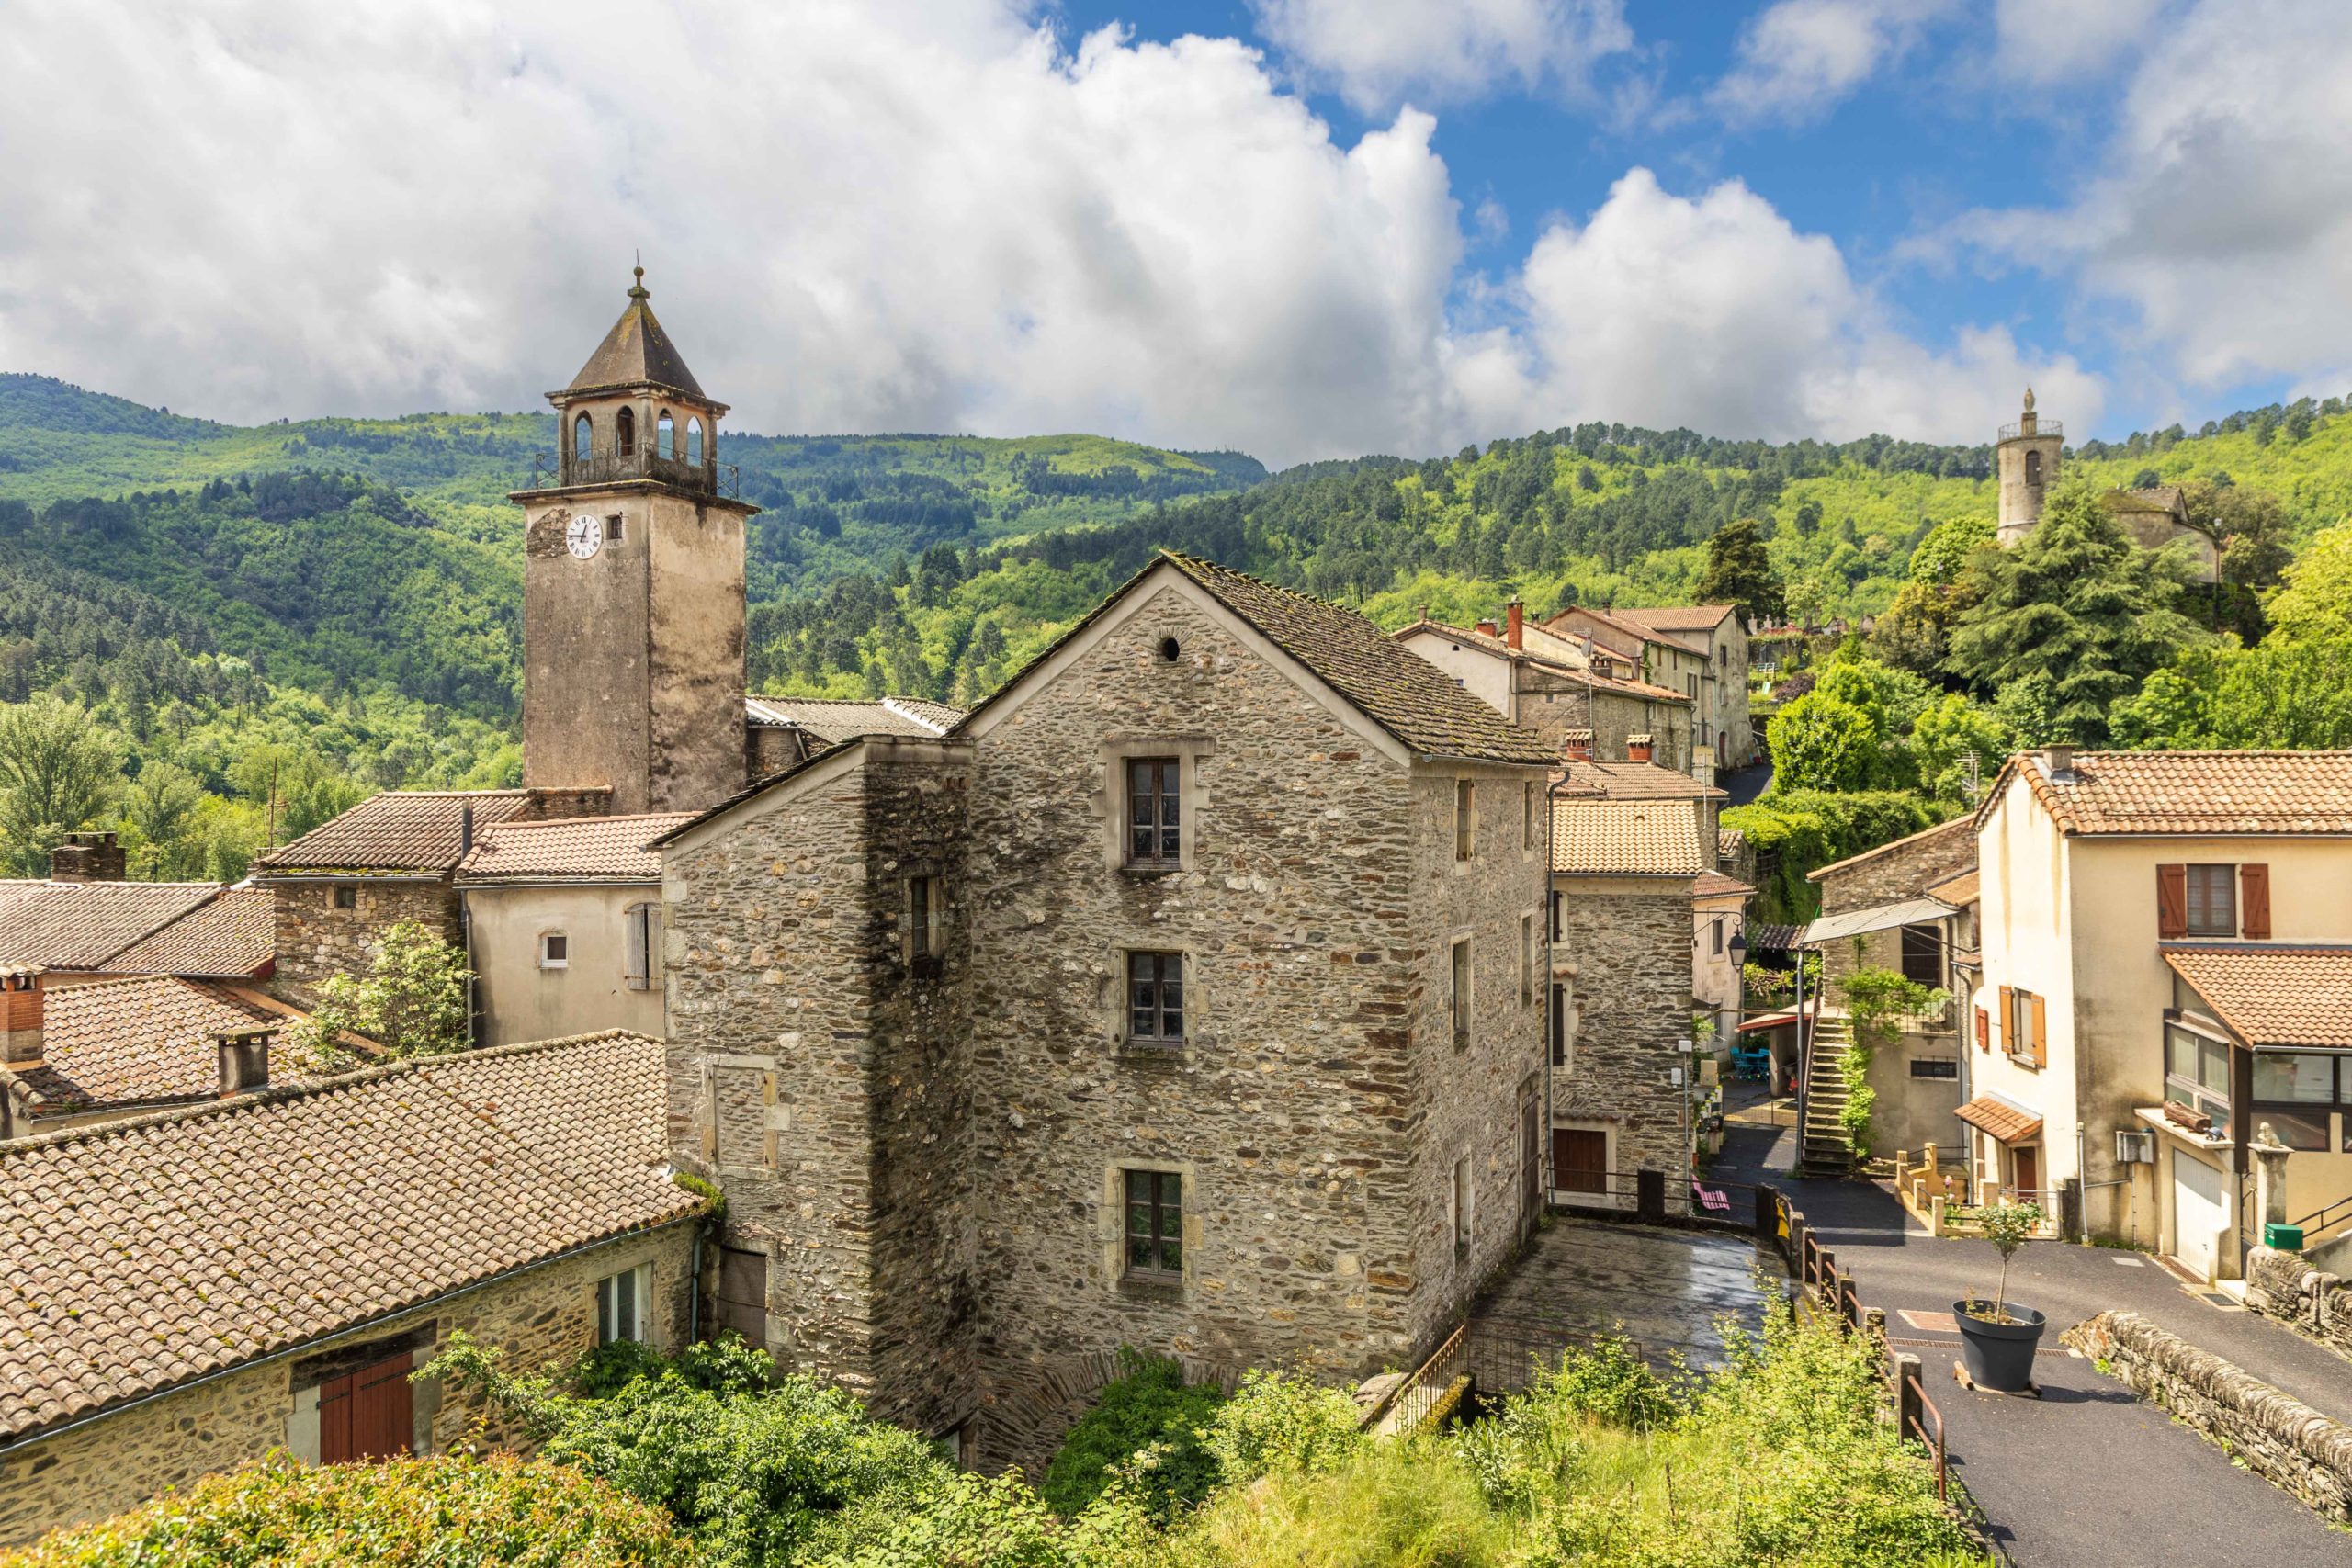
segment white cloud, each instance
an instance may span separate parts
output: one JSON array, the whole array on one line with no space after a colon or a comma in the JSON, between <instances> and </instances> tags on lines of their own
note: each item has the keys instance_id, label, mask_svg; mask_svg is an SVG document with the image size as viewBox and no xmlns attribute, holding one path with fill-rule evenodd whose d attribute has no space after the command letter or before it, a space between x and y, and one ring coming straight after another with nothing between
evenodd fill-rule
<instances>
[{"instance_id":1,"label":"white cloud","mask_svg":"<svg viewBox=\"0 0 2352 1568\"><path fill-rule=\"evenodd\" d=\"M2054 83L2072 77L2100 74L2145 41L2168 0L2075 0L2058 6L2047 0L1997 0L1995 15L1997 65L2005 74L2034 83Z\"/></svg>"},{"instance_id":2,"label":"white cloud","mask_svg":"<svg viewBox=\"0 0 2352 1568\"><path fill-rule=\"evenodd\" d=\"M1329 84L1359 111L1376 112L1410 97L1430 105L1473 100L1505 89L1583 91L1594 62L1633 48L1634 35L1623 16L1623 0L1453 0L1442 6L1424 0L1249 0L1261 34L1294 62L1311 81Z\"/></svg>"},{"instance_id":3,"label":"white cloud","mask_svg":"<svg viewBox=\"0 0 2352 1568\"><path fill-rule=\"evenodd\" d=\"M1909 50L1924 28L1949 9L1949 0L1777 0L1742 29L1735 67L1712 90L1709 102L1736 124L1771 120L1802 123L1823 117L1860 85Z\"/></svg>"},{"instance_id":4,"label":"white cloud","mask_svg":"<svg viewBox=\"0 0 2352 1568\"><path fill-rule=\"evenodd\" d=\"M1098 32L1067 53L1007 0L820 0L684 19L607 0L548 10L461 0L386 8L100 1L23 11L0 36L0 145L42 152L0 161L0 364L224 419L529 406L569 378L620 309L631 250L642 246L657 309L705 385L748 431L1095 430L1182 446L1238 446L1273 462L1383 450L1414 454L1595 416L1745 434L1898 433L1975 439L2030 373L2048 395L2068 367L2028 366L1997 332L1931 353L1882 321L1827 238L1796 234L1762 198L1735 184L1684 200L1637 171L1582 225L1547 229L1518 278L1464 276L1463 218L1428 115L1408 111L1346 147L1238 41L1192 38L1159 46Z\"/></svg>"},{"instance_id":5,"label":"white cloud","mask_svg":"<svg viewBox=\"0 0 2352 1568\"><path fill-rule=\"evenodd\" d=\"M2030 380L2048 405L2090 423L2103 400L2098 381L2068 358L2030 360L2000 329L1963 332L1949 353L1934 353L1898 332L1826 236L1801 234L1765 200L1735 180L1690 199L1665 192L1648 170L1634 169L1617 183L1606 202L1580 227L1555 225L1535 243L1520 280L1526 315L1515 339L1489 338L1470 384L1487 420L1503 421L1510 409L1542 409L1544 425L1600 418L1664 427L1680 424L1722 436L1851 438L1874 432L1962 443L1986 440Z\"/></svg>"},{"instance_id":6,"label":"white cloud","mask_svg":"<svg viewBox=\"0 0 2352 1568\"><path fill-rule=\"evenodd\" d=\"M2109 144L2081 151L2087 173L2075 200L2057 209L1979 212L1949 227L1949 234L2023 264L2062 274L2087 299L2122 302L2132 320L2118 334L2128 350L2190 383L2211 389L2279 376L2338 391L2352 376L2352 317L2341 306L2352 294L2352 9L2274 0L2207 0L2165 31L2132 77Z\"/></svg>"}]
</instances>

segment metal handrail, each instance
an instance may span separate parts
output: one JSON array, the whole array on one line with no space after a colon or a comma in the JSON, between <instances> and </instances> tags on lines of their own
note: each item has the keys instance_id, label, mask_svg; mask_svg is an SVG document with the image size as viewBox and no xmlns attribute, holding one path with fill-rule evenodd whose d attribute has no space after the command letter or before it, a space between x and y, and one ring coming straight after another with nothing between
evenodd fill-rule
<instances>
[{"instance_id":1,"label":"metal handrail","mask_svg":"<svg viewBox=\"0 0 2352 1568\"><path fill-rule=\"evenodd\" d=\"M2352 1219L2352 1194L2348 1194L2324 1205L2295 1223L2296 1228L2302 1232L2307 1240L2314 1234ZM2331 1212L2340 1208L2346 1212L2332 1218L2325 1218Z\"/></svg>"},{"instance_id":2,"label":"metal handrail","mask_svg":"<svg viewBox=\"0 0 2352 1568\"><path fill-rule=\"evenodd\" d=\"M566 458L545 453L535 454L531 474L516 490L531 491L632 480L653 480L713 493L727 499L741 499L740 466L707 460L698 462L660 455L649 447L627 454L600 454L585 458Z\"/></svg>"},{"instance_id":3,"label":"metal handrail","mask_svg":"<svg viewBox=\"0 0 2352 1568\"><path fill-rule=\"evenodd\" d=\"M1997 438L2002 441L2011 440L2029 434L2044 436L2064 437L2063 423L2056 419L2040 418L2034 430L2030 433L2024 430L2021 422L2006 424L1999 428Z\"/></svg>"}]
</instances>

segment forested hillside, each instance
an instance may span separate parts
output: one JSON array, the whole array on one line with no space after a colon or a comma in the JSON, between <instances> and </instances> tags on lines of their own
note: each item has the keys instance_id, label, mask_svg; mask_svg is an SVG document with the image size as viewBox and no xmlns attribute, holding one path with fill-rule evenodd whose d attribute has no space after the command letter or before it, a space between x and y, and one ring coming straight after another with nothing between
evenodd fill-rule
<instances>
[{"instance_id":1,"label":"forested hillside","mask_svg":"<svg viewBox=\"0 0 2352 1568\"><path fill-rule=\"evenodd\" d=\"M1569 600L1624 605L1688 600L1724 524L1744 519L1788 611L1799 618L1881 615L1887 660L1957 688L1969 680L1944 664L1968 548L1990 532L1993 450L1890 440L1769 445L1596 423L1513 438L1423 462L1379 457L1308 465L1272 477L1240 454L1175 453L1101 437L723 436L720 453L763 511L751 526L751 681L757 690L844 695L890 692L975 702L1163 545L1193 551L1401 623L1420 610L1467 622L1519 592L1539 614ZM253 846L368 786L512 783L519 676L520 513L506 498L556 436L546 414L432 414L234 427L170 414L36 376L0 376L0 701L54 694L111 748L110 810L136 780L187 785L187 811L154 806L150 868L235 873ZM2352 509L2352 423L2333 398L2079 448L2067 469L2096 486L2189 483L2216 530L2234 537L2229 593L2188 606L2205 624L2255 640L2280 566ZM2192 694L2176 700L2168 735L2194 734Z\"/></svg>"}]
</instances>

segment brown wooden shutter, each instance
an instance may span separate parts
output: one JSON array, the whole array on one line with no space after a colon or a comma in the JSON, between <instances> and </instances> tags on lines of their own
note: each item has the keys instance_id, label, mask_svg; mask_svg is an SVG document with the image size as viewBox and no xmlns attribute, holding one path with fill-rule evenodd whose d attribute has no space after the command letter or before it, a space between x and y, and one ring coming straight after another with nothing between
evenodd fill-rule
<instances>
[{"instance_id":1,"label":"brown wooden shutter","mask_svg":"<svg viewBox=\"0 0 2352 1568\"><path fill-rule=\"evenodd\" d=\"M2245 863L2239 869L2241 908L2241 934L2248 940L2267 940L2271 933L2269 887L2267 863Z\"/></svg>"},{"instance_id":2,"label":"brown wooden shutter","mask_svg":"<svg viewBox=\"0 0 2352 1568\"><path fill-rule=\"evenodd\" d=\"M1990 1021L1986 1010L1979 1006L1973 1009L1976 1043L1980 1051L1990 1051Z\"/></svg>"},{"instance_id":3,"label":"brown wooden shutter","mask_svg":"<svg viewBox=\"0 0 2352 1568\"><path fill-rule=\"evenodd\" d=\"M2031 994L2030 998L2031 1020L2031 1044L2033 1064L2038 1067L2046 1066L2048 1063L2045 999L2040 994Z\"/></svg>"},{"instance_id":4,"label":"brown wooden shutter","mask_svg":"<svg viewBox=\"0 0 2352 1568\"><path fill-rule=\"evenodd\" d=\"M2160 939L2178 939L2188 935L2186 864L2160 864L2157 868L2157 888Z\"/></svg>"}]
</instances>

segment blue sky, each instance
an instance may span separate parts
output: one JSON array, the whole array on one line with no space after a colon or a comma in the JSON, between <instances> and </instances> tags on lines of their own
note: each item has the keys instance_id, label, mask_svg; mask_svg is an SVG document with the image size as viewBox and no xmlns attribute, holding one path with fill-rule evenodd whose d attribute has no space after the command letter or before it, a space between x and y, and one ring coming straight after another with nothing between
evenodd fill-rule
<instances>
[{"instance_id":1,"label":"blue sky","mask_svg":"<svg viewBox=\"0 0 2352 1568\"><path fill-rule=\"evenodd\" d=\"M2029 382L2075 435L2117 435L2352 383L2352 6L2280 0L1780 0L1650 6L1623 0L779 0L757 6L573 0L560 7L428 0L360 8L277 0L90 0L24 12L0 38L0 143L56 152L0 164L0 364L227 420L526 407L571 375L618 309L630 256L643 252L658 312L741 430L1104 433L1182 447L1238 446L1276 464L1378 450L1417 455L1596 418L1741 436L1984 440Z\"/></svg>"}]
</instances>

